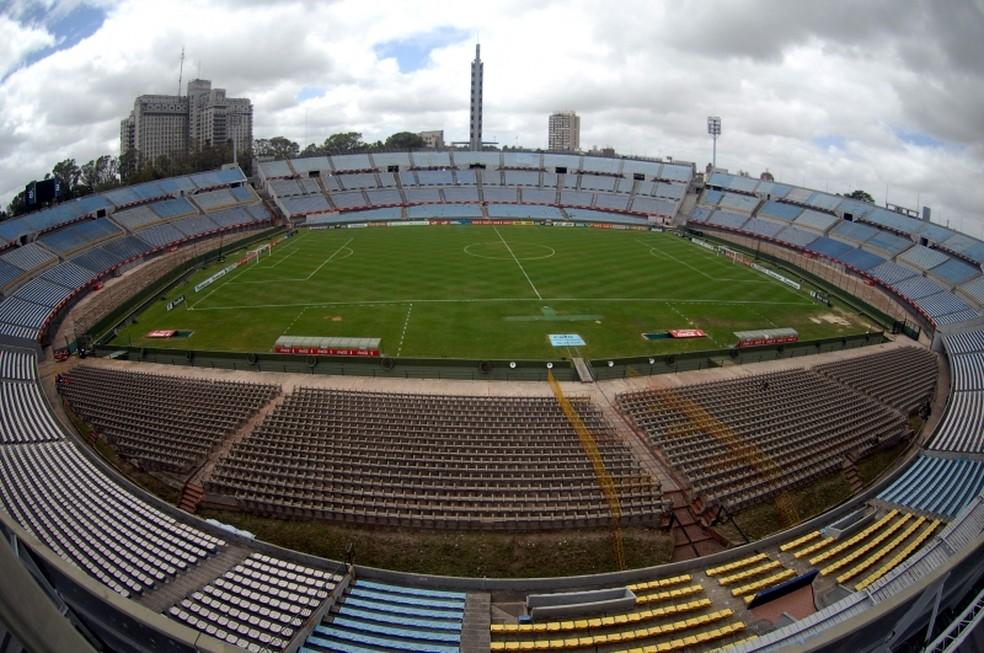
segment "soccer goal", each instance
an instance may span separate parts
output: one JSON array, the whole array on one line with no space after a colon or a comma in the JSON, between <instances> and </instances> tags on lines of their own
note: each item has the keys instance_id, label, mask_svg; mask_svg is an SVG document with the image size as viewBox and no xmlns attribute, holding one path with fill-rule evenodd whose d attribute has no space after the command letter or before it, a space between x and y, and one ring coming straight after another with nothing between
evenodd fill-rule
<instances>
[{"instance_id":1,"label":"soccer goal","mask_svg":"<svg viewBox=\"0 0 984 653\"><path fill-rule=\"evenodd\" d=\"M246 263L258 263L262 257L269 256L271 253L271 245L267 243L249 251L246 256Z\"/></svg>"}]
</instances>

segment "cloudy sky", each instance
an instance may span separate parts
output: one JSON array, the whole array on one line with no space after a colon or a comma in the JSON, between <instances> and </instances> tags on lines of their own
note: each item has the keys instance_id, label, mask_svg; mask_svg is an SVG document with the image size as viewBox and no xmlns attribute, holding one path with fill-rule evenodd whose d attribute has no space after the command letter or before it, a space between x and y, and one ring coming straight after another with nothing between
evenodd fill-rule
<instances>
[{"instance_id":1,"label":"cloudy sky","mask_svg":"<svg viewBox=\"0 0 984 653\"><path fill-rule=\"evenodd\" d=\"M83 162L103 153L118 154L119 121L130 111L135 95L177 92L180 49L185 48L184 80L200 76L254 103L255 138L284 135L305 145L338 131L359 130L369 142L403 130L444 129L446 140L467 140L469 65L479 38L485 63L485 138L509 145L545 148L548 113L571 108L581 114L581 146L611 146L623 154L675 157L705 165L712 155L705 116L721 115L724 133L718 143L718 164L731 170L772 171L779 180L837 192L864 188L880 202L933 207L934 220L983 237L984 229L984 0L829 0L656 1L645 0L537 2L533 0L373 2L186 1L16 0L0 3L0 202L6 203L23 184L68 156Z\"/></svg>"}]
</instances>

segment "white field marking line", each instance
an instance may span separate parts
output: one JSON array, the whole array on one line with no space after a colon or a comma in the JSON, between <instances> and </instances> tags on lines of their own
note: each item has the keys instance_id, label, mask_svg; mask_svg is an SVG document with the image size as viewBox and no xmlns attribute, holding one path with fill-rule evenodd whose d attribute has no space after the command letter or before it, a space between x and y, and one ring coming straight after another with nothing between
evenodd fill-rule
<instances>
[{"instance_id":1,"label":"white field marking line","mask_svg":"<svg viewBox=\"0 0 984 653\"><path fill-rule=\"evenodd\" d=\"M494 230L511 255L513 259L519 267L535 294L538 300L542 300L542 297L538 290L531 280L529 276L509 245L495 226Z\"/></svg>"},{"instance_id":2,"label":"white field marking line","mask_svg":"<svg viewBox=\"0 0 984 653\"><path fill-rule=\"evenodd\" d=\"M660 249L655 246L651 246L643 241L639 240L638 242L643 245L649 247L649 251L651 255L657 254L668 257L679 264L684 266L713 281L721 281L745 283L770 283L769 281L757 279L738 279L727 277L714 277L682 260Z\"/></svg>"},{"instance_id":3,"label":"white field marking line","mask_svg":"<svg viewBox=\"0 0 984 653\"><path fill-rule=\"evenodd\" d=\"M307 311L314 306L307 306L301 310L291 323L285 329L282 333L282 335L287 335L288 331L290 331L296 323L303 315Z\"/></svg>"},{"instance_id":4,"label":"white field marking line","mask_svg":"<svg viewBox=\"0 0 984 653\"><path fill-rule=\"evenodd\" d=\"M195 310L197 306L208 299L213 294L225 285L238 278L250 270L253 266L249 264L244 264L241 271L237 274L235 272L228 274L217 282L212 285L215 287L199 300L193 304L189 306L188 310Z\"/></svg>"},{"instance_id":5,"label":"white field marking line","mask_svg":"<svg viewBox=\"0 0 984 653\"><path fill-rule=\"evenodd\" d=\"M399 357L401 354L404 341L407 330L408 325L411 315L413 303L409 303L407 311L404 322L402 328L401 335L396 356Z\"/></svg>"},{"instance_id":6,"label":"white field marking line","mask_svg":"<svg viewBox=\"0 0 984 653\"><path fill-rule=\"evenodd\" d=\"M694 322L679 310L671 303L667 302L667 306L673 311L683 318L687 323L690 327L695 328L697 327ZM705 330L705 335L716 345L720 348L720 345L712 335Z\"/></svg>"},{"instance_id":7,"label":"white field marking line","mask_svg":"<svg viewBox=\"0 0 984 653\"><path fill-rule=\"evenodd\" d=\"M309 277L293 278L260 279L254 280L235 280L236 285L243 284L250 284L287 283L296 283L310 280L310 275ZM343 259L355 254L354 251L351 247L342 246L342 252L349 252L348 256L343 257Z\"/></svg>"},{"instance_id":8,"label":"white field marking line","mask_svg":"<svg viewBox=\"0 0 984 653\"><path fill-rule=\"evenodd\" d=\"M285 254L278 260L267 267L267 269L272 269L276 267L282 263L290 258L300 250L299 246L295 246L289 253Z\"/></svg>"},{"instance_id":9,"label":"white field marking line","mask_svg":"<svg viewBox=\"0 0 984 653\"><path fill-rule=\"evenodd\" d=\"M641 302L691 304L763 305L800 306L813 306L813 302L789 302L742 300L667 298L590 298L544 298L539 300L527 297L521 298L486 298L464 299L403 299L301 303L273 304L262 304L210 307L196 310L236 310L262 308L322 307L345 306L362 306L385 305L413 303L450 304L522 302Z\"/></svg>"},{"instance_id":10,"label":"white field marking line","mask_svg":"<svg viewBox=\"0 0 984 653\"><path fill-rule=\"evenodd\" d=\"M342 251L352 241L354 237L351 237L342 245L330 256L326 259L312 272L303 280L309 280L326 265L334 259L336 255Z\"/></svg>"}]
</instances>

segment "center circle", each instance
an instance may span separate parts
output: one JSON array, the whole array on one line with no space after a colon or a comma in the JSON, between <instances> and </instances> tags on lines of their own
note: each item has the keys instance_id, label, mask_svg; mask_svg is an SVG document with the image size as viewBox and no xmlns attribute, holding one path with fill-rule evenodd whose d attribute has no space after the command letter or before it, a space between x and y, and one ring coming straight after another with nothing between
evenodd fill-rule
<instances>
[{"instance_id":1,"label":"center circle","mask_svg":"<svg viewBox=\"0 0 984 653\"><path fill-rule=\"evenodd\" d=\"M550 246L539 244L512 243L507 246L503 241L487 241L469 244L463 249L466 254L480 258L492 260L502 260L511 261L515 259L521 261L531 261L549 258L555 255L556 251Z\"/></svg>"}]
</instances>

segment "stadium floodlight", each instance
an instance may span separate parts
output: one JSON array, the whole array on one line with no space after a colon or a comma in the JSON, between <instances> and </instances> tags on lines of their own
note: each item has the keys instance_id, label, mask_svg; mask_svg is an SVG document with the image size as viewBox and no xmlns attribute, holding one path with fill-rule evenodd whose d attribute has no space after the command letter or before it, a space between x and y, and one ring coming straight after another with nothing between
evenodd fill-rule
<instances>
[{"instance_id":1,"label":"stadium floodlight","mask_svg":"<svg viewBox=\"0 0 984 653\"><path fill-rule=\"evenodd\" d=\"M551 362L547 362L546 365L547 369L552 369L553 367L553 363Z\"/></svg>"},{"instance_id":2,"label":"stadium floodlight","mask_svg":"<svg viewBox=\"0 0 984 653\"><path fill-rule=\"evenodd\" d=\"M716 143L717 137L721 135L721 118L718 116L709 116L707 119L708 134L712 135L712 168L716 168Z\"/></svg>"}]
</instances>

